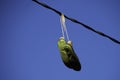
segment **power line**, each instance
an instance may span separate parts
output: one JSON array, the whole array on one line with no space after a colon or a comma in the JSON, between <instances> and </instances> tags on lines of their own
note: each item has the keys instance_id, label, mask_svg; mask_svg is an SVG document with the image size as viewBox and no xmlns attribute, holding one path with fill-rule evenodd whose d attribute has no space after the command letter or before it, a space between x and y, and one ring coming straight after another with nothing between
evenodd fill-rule
<instances>
[{"instance_id":1,"label":"power line","mask_svg":"<svg viewBox=\"0 0 120 80\"><path fill-rule=\"evenodd\" d=\"M88 29L100 35L109 39L118 44L120 44L120 41L119 41L114 38L113 38L106 34L102 32L98 31L83 23L75 19L69 17L65 15L64 15L66 19L71 20L73 22L81 25L87 29ZM59 15L60 17L63 13L57 10L42 2L40 2L36 0L31 0L33 1L44 7L53 11Z\"/></svg>"}]
</instances>

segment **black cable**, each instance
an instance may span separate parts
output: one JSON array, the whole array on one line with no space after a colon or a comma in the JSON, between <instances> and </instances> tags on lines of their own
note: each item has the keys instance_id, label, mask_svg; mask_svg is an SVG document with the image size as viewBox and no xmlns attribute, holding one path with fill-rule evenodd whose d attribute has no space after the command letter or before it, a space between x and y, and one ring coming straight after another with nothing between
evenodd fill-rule
<instances>
[{"instance_id":1,"label":"black cable","mask_svg":"<svg viewBox=\"0 0 120 80\"><path fill-rule=\"evenodd\" d=\"M69 19L67 20L71 20L71 21L81 25L86 28L100 35L109 39L118 44L120 44L120 41L117 40L113 38L108 35L107 35L102 32L96 30L85 24L76 20L76 19L71 18L65 15L64 14L65 18ZM62 14L61 12L51 7L44 3L40 2L39 2L36 0L31 0L33 1L44 7L49 9L53 11L58 14L59 14L60 17Z\"/></svg>"}]
</instances>

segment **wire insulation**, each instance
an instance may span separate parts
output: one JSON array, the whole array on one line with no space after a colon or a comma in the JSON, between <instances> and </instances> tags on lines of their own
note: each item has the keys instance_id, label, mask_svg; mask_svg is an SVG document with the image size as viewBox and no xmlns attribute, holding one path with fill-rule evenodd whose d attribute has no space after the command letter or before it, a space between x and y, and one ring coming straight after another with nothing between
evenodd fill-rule
<instances>
[{"instance_id":1,"label":"wire insulation","mask_svg":"<svg viewBox=\"0 0 120 80\"><path fill-rule=\"evenodd\" d=\"M64 14L65 18L66 18L71 21L78 24L82 25L83 27L96 33L104 37L105 37L118 44L120 44L120 41L119 41L114 38L113 38L106 34L102 32L96 30L85 24L81 22L76 20L76 19L71 18L65 15ZM59 11L53 8L42 2L38 2L37 0L31 0L33 1L44 7L53 11L59 15L60 16L63 14Z\"/></svg>"}]
</instances>

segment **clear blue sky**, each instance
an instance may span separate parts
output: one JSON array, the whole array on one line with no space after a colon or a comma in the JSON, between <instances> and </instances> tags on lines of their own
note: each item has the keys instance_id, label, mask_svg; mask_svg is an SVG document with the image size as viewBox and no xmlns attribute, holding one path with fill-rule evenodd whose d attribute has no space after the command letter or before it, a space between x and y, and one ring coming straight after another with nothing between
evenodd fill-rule
<instances>
[{"instance_id":1,"label":"clear blue sky","mask_svg":"<svg viewBox=\"0 0 120 80\"><path fill-rule=\"evenodd\" d=\"M84 28L80 25L74 23L66 19L66 23L68 31L70 38L73 42L74 49L79 58L82 65L81 71L77 72L66 67L63 63L61 59L60 54L58 50L57 43L58 40L61 35L61 30L60 25L59 16L53 12L38 5L31 0L1 0L0 3L0 80L120 80L120 45L115 43L88 30ZM74 0L76 1L70 0L39 0L46 3L59 10L67 15L80 21L86 24L91 26L95 29L103 32L119 40L120 40L120 0Z\"/></svg>"}]
</instances>

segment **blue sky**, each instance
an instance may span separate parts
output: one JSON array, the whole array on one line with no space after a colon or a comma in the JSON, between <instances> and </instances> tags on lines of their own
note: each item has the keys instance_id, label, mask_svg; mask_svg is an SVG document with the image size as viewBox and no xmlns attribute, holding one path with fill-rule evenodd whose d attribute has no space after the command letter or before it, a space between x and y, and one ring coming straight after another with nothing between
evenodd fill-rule
<instances>
[{"instance_id":1,"label":"blue sky","mask_svg":"<svg viewBox=\"0 0 120 80\"><path fill-rule=\"evenodd\" d=\"M61 30L60 25L59 16L53 12L42 7L35 3L31 0L1 0L0 3L0 80L57 80L112 80L120 80L120 45L115 43L88 30L84 28L80 25L74 23L66 19L66 23L70 39L72 40L74 49L79 58L82 65L81 71L77 72L66 67L63 63L61 59L60 54L58 50L57 43L58 40L61 35ZM59 10L65 14L82 22L86 24L91 26L95 29L103 32L119 40L120 40L120 1L118 0L77 0L73 1L67 0L39 0L46 3Z\"/></svg>"}]
</instances>

